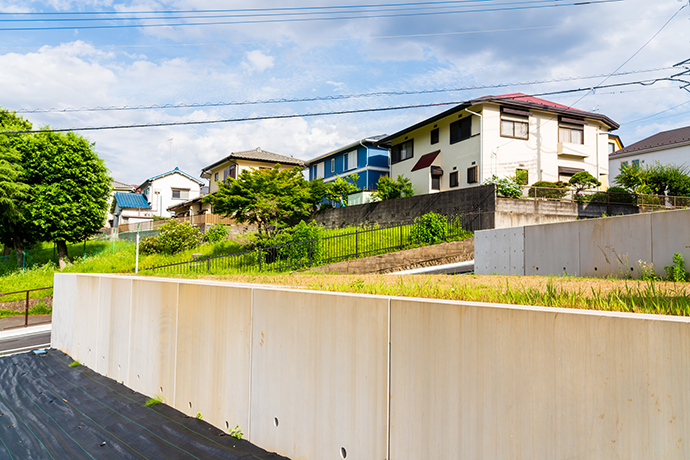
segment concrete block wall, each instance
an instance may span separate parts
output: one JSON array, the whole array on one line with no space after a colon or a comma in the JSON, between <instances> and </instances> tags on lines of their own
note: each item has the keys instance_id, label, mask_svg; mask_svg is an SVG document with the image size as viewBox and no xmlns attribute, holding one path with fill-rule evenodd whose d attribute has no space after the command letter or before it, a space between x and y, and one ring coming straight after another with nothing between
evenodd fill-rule
<instances>
[{"instance_id":1,"label":"concrete block wall","mask_svg":"<svg viewBox=\"0 0 690 460\"><path fill-rule=\"evenodd\" d=\"M267 286L109 275L56 274L52 345L99 372L106 374L145 394L162 394L168 403L192 417L199 412L213 424L225 430L239 424L249 441L294 459L420 459L495 458L528 459L577 458L680 459L690 458L690 318L588 311L295 290Z\"/></svg>"},{"instance_id":2,"label":"concrete block wall","mask_svg":"<svg viewBox=\"0 0 690 460\"><path fill-rule=\"evenodd\" d=\"M655 273L659 276L664 276L664 266L672 264L673 255L680 252L683 256L690 271L690 209L631 215L502 229L480 231L475 233L475 273L480 274L508 274L603 277L610 276L639 278L641 274L639 261L653 264Z\"/></svg>"}]
</instances>

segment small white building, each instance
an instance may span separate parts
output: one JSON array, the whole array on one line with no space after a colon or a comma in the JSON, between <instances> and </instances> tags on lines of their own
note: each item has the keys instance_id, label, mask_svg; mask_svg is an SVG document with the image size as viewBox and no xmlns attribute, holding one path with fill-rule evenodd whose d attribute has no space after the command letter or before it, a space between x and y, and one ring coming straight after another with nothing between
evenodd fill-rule
<instances>
[{"instance_id":1,"label":"small white building","mask_svg":"<svg viewBox=\"0 0 690 460\"><path fill-rule=\"evenodd\" d=\"M410 179L417 195L477 186L494 175L500 177L515 176L518 171L527 176L526 186L538 181L568 181L576 172L587 171L601 181L604 188L608 186L608 152L609 132L618 128L618 124L602 114L583 111L519 93L499 96L488 96L468 101L435 116L403 129L377 142L390 145L391 177L404 176Z\"/></svg>"},{"instance_id":2,"label":"small white building","mask_svg":"<svg viewBox=\"0 0 690 460\"><path fill-rule=\"evenodd\" d=\"M128 225L145 223L153 221L151 208L145 197L139 193L132 193L116 192L114 196L114 200L112 205L111 212L113 216L113 228L118 228L122 225Z\"/></svg>"},{"instance_id":3,"label":"small white building","mask_svg":"<svg viewBox=\"0 0 690 460\"><path fill-rule=\"evenodd\" d=\"M138 187L139 189L151 206L151 211L154 215L167 218L173 215L167 208L199 197L201 193L201 188L204 183L176 167L175 169L148 179Z\"/></svg>"},{"instance_id":4,"label":"small white building","mask_svg":"<svg viewBox=\"0 0 690 460\"><path fill-rule=\"evenodd\" d=\"M672 164L682 166L690 167L690 126L682 128L661 132L609 154L609 167L612 177L618 176L623 165L634 165L645 166L657 163L664 165Z\"/></svg>"}]
</instances>

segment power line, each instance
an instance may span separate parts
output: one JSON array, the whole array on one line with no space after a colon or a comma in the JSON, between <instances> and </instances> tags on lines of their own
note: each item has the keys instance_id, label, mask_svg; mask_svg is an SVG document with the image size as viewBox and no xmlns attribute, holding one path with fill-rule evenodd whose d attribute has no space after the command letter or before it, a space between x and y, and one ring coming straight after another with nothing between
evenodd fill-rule
<instances>
[{"instance_id":1,"label":"power line","mask_svg":"<svg viewBox=\"0 0 690 460\"><path fill-rule=\"evenodd\" d=\"M268 19L249 21L192 22L155 24L126 24L83 26L79 25L71 26L39 27L14 27L0 28L0 31L30 31L53 30L77 30L100 29L137 28L160 27L198 26L219 25L231 25L305 22L362 19L369 19L403 17L413 17L437 15L508 11L520 11L524 10L574 6L586 6L606 3L621 2L626 0L600 0L564 2L558 0L554 5L545 5L518 7L511 7L440 12L422 12L375 15L346 16L342 17L310 18Z\"/></svg>"},{"instance_id":2,"label":"power line","mask_svg":"<svg viewBox=\"0 0 690 460\"><path fill-rule=\"evenodd\" d=\"M600 85L604 83L614 74L620 70L624 66L629 62L638 54L655 38L661 33L664 29L687 5L683 5L679 10L675 12L667 22L646 42L631 56L625 61L608 76L601 81ZM572 107L589 95L592 92L588 92L581 97L574 103L573 102Z\"/></svg>"},{"instance_id":3,"label":"power line","mask_svg":"<svg viewBox=\"0 0 690 460\"><path fill-rule=\"evenodd\" d=\"M1 135L35 134L45 132L94 131L124 129L181 126L185 126L226 123L280 119L303 118L322 116L354 114L381 112L453 105L459 104L463 101L446 102L400 106L323 112L281 115L273 115L238 118L194 121L167 122L143 124L117 125L94 127L49 129L40 131L14 131L0 132ZM661 81L667 81L669 78L661 78L656 80L627 82L594 87L588 87L540 93L529 95L536 97L560 94L565 94L583 91L640 84L645 85L651 85ZM510 98L506 96L505 100L524 98L526 95L517 95Z\"/></svg>"},{"instance_id":4,"label":"power line","mask_svg":"<svg viewBox=\"0 0 690 460\"><path fill-rule=\"evenodd\" d=\"M53 22L118 21L156 20L179 19L205 19L228 18L244 18L286 16L297 16L335 14L347 14L358 13L359 11L339 11L275 12L271 10L266 10L270 12L255 13L251 14L234 12L234 15L229 12L223 14L203 12L204 11L197 12L192 15L178 13L168 13L175 15L159 17L143 17L137 16L123 17L87 18L89 17L68 18L60 17L12 19L3 19L0 15L0 23L7 22ZM394 10L389 7L377 9L370 9L361 11L362 12L418 11L422 11L455 8L469 8L475 5L451 6L423 6L413 5L406 7L396 7ZM549 3L558 4L556 0L527 0L507 3L493 3L489 5L490 7L509 5L524 5ZM362 9L362 7L354 6L352 10ZM481 0L484 1L496 1L494 0ZM478 3L476 0L471 3ZM488 10L493 10L493 8L488 8Z\"/></svg>"},{"instance_id":5,"label":"power line","mask_svg":"<svg viewBox=\"0 0 690 460\"><path fill-rule=\"evenodd\" d=\"M121 11L63 12L35 12L13 13L0 13L0 16L11 15L33 16L52 15L113 15L136 14L177 14L200 13L227 13L250 12L285 11L331 10L341 9L391 7L419 6L430 5L449 5L473 3L486 3L496 0L451 0L447 1L438 1L395 3L366 4L356 5L342 5L299 7L246 8L242 9L224 9L202 10L160 10L138 11Z\"/></svg>"},{"instance_id":6,"label":"power line","mask_svg":"<svg viewBox=\"0 0 690 460\"><path fill-rule=\"evenodd\" d=\"M215 102L182 104L160 104L133 106L121 106L82 108L48 109L35 108L37 109L16 110L17 113L64 113L106 111L158 110L163 109L196 108L230 106L307 102L342 100L356 98L363 98L387 96L414 95L447 92L457 92L484 89L490 89L519 86L526 86L598 78L608 74L576 77L569 77L557 79L522 82L505 83L503 84L445 88L408 91L385 91L366 93L308 97L310 98L286 98L246 101ZM620 76L674 69L674 67L659 68L616 73L615 76Z\"/></svg>"}]
</instances>

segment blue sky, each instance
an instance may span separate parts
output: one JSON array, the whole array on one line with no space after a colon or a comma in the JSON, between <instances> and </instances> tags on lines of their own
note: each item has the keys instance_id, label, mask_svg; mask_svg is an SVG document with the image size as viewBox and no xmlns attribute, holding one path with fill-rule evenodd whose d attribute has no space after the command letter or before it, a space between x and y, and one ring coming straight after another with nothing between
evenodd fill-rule
<instances>
[{"instance_id":1,"label":"blue sky","mask_svg":"<svg viewBox=\"0 0 690 460\"><path fill-rule=\"evenodd\" d=\"M681 70L668 68L690 57L690 5L676 0L630 0L574 6L566 0L490 0L431 2L375 0L367 2L290 0L276 1L145 1L137 2L60 0L39 2L0 0L0 107L17 111L38 126L70 128L178 122L354 110L459 101L490 94L554 92L597 85L605 78L578 78L610 74L625 62L620 72L664 69L611 77L605 84L639 81L671 76ZM116 180L135 184L177 166L197 177L201 168L234 151L258 148L307 160L362 138L395 131L445 109L432 108L217 124L108 130L81 132L94 143ZM617 133L627 145L662 130L690 125L690 93L679 88L678 82L662 81L650 86L632 85L599 90L582 98L584 92L541 96L550 100L607 115L622 125ZM122 107L314 98L384 92L400 92L477 87L481 89L260 104L161 109L26 113L38 109ZM254 21L250 24L231 24L148 27L144 24ZM134 27L88 29L97 25ZM38 27L44 30L7 30ZM96 12L119 14L97 16Z\"/></svg>"}]
</instances>

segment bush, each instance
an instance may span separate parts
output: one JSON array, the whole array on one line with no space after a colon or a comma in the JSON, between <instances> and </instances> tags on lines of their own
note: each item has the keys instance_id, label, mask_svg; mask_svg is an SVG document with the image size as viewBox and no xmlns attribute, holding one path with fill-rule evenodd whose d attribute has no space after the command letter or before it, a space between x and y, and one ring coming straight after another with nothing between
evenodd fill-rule
<instances>
[{"instance_id":1,"label":"bush","mask_svg":"<svg viewBox=\"0 0 690 460\"><path fill-rule=\"evenodd\" d=\"M499 178L495 175L483 182L482 185L488 185L495 184L497 187L497 195L510 198L517 198L523 195L521 186L516 182L508 178Z\"/></svg>"},{"instance_id":2,"label":"bush","mask_svg":"<svg viewBox=\"0 0 690 460\"><path fill-rule=\"evenodd\" d=\"M205 240L210 243L218 243L226 239L229 233L227 227L221 224L215 224L209 228L206 232L204 236Z\"/></svg>"},{"instance_id":3,"label":"bush","mask_svg":"<svg viewBox=\"0 0 690 460\"><path fill-rule=\"evenodd\" d=\"M610 203L623 204L633 204L635 201L635 196L626 189L622 187L618 186L614 186L609 188L606 193L608 194L608 199Z\"/></svg>"},{"instance_id":4,"label":"bush","mask_svg":"<svg viewBox=\"0 0 690 460\"><path fill-rule=\"evenodd\" d=\"M157 253L163 252L157 236L152 236L150 237L146 237L140 240L139 247L139 252L145 255Z\"/></svg>"},{"instance_id":5,"label":"bush","mask_svg":"<svg viewBox=\"0 0 690 460\"><path fill-rule=\"evenodd\" d=\"M261 240L257 245L262 248L271 248L266 252L265 261L271 263L276 260L286 260L294 263L315 262L319 262L323 257L322 239L323 229L314 221L308 224L301 220L296 226L286 229L272 237Z\"/></svg>"},{"instance_id":6,"label":"bush","mask_svg":"<svg viewBox=\"0 0 690 460\"><path fill-rule=\"evenodd\" d=\"M556 199L560 199L566 196L568 184L561 181L556 182L542 181L538 181L533 184L529 192L529 197Z\"/></svg>"},{"instance_id":7,"label":"bush","mask_svg":"<svg viewBox=\"0 0 690 460\"><path fill-rule=\"evenodd\" d=\"M446 219L445 217L436 213L430 212L414 219L414 225L411 231L411 237L413 242L437 243L443 240L445 235Z\"/></svg>"},{"instance_id":8,"label":"bush","mask_svg":"<svg viewBox=\"0 0 690 460\"><path fill-rule=\"evenodd\" d=\"M170 254L175 254L182 251L196 247L201 243L202 235L199 229L194 227L188 222L182 222L175 220L170 221L159 228L159 235L156 237L158 246L158 252Z\"/></svg>"},{"instance_id":9,"label":"bush","mask_svg":"<svg viewBox=\"0 0 690 460\"><path fill-rule=\"evenodd\" d=\"M685 281L688 279L688 275L685 270L684 263L684 259L683 255L679 253L675 253L673 257L673 264L665 266L665 273L667 281L675 281L673 282Z\"/></svg>"}]
</instances>

